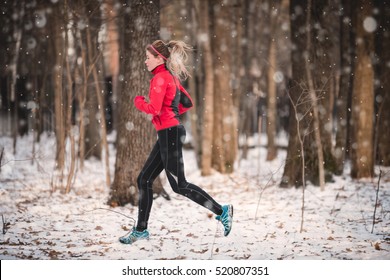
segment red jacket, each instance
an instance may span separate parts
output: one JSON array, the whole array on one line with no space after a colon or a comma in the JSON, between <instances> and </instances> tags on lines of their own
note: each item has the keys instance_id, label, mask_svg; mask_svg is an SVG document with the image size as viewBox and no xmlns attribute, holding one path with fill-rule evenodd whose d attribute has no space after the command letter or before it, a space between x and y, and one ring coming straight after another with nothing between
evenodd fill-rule
<instances>
[{"instance_id":1,"label":"red jacket","mask_svg":"<svg viewBox=\"0 0 390 280\"><path fill-rule=\"evenodd\" d=\"M193 106L193 102L189 94L182 86L176 77L174 78L172 74L167 70L164 64L163 64L156 67L152 72L154 76L150 81L149 98L149 102L147 102L143 96L136 96L134 102L137 109L153 116L152 122L157 131L171 127L176 126L180 124L179 116L188 110Z\"/></svg>"}]
</instances>

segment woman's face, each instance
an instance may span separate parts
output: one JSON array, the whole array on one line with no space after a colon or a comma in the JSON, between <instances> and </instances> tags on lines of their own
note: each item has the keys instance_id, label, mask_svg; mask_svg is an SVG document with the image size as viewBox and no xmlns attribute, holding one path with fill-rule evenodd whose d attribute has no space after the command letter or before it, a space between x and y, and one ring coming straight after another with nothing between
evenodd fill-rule
<instances>
[{"instance_id":1,"label":"woman's face","mask_svg":"<svg viewBox=\"0 0 390 280\"><path fill-rule=\"evenodd\" d=\"M159 65L164 63L163 59L159 56L156 57L153 55L147 50L146 51L146 58L145 63L147 67L148 71L151 71Z\"/></svg>"}]
</instances>

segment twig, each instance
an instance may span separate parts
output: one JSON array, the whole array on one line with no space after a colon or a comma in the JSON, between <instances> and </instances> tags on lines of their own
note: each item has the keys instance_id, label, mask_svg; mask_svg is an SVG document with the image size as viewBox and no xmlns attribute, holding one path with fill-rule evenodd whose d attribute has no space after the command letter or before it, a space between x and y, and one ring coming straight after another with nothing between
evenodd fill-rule
<instances>
[{"instance_id":1,"label":"twig","mask_svg":"<svg viewBox=\"0 0 390 280\"><path fill-rule=\"evenodd\" d=\"M259 197L257 205L255 214L255 218L254 219L256 223L258 210L259 209L260 203L262 196L266 189L270 188L272 185L270 183L273 179L273 175L277 173L282 167L282 164L276 171L271 173L271 175L266 184L262 189L259 195Z\"/></svg>"},{"instance_id":2,"label":"twig","mask_svg":"<svg viewBox=\"0 0 390 280\"><path fill-rule=\"evenodd\" d=\"M260 203L262 196L262 195L267 188L269 187L269 183L270 183L272 179L272 175L269 180L267 182L263 189L261 191L259 195L259 197L257 205L255 215L255 219L254 217L255 223L257 219L257 215Z\"/></svg>"},{"instance_id":3,"label":"twig","mask_svg":"<svg viewBox=\"0 0 390 280\"><path fill-rule=\"evenodd\" d=\"M216 237L218 230L218 225L219 221L217 221L217 224L215 232L213 241L211 249L211 254L210 259L213 259L214 248Z\"/></svg>"},{"instance_id":4,"label":"twig","mask_svg":"<svg viewBox=\"0 0 390 280\"><path fill-rule=\"evenodd\" d=\"M300 121L298 114L297 104L295 104L290 94L288 92L288 96L294 110L295 117L297 124L297 133L298 139L300 146L300 151L302 167L302 196L301 217L301 221L300 232L304 231L303 230L304 217L305 201L305 191L306 187L305 176L306 178L305 171L305 155L304 146L305 134L302 136L301 132Z\"/></svg>"},{"instance_id":5,"label":"twig","mask_svg":"<svg viewBox=\"0 0 390 280\"><path fill-rule=\"evenodd\" d=\"M371 233L373 233L375 223L376 213L378 201L379 192L381 176L382 176L382 170L380 169L378 181L376 193L376 197L374 209L373 220Z\"/></svg>"},{"instance_id":6,"label":"twig","mask_svg":"<svg viewBox=\"0 0 390 280\"><path fill-rule=\"evenodd\" d=\"M3 214L1 215L2 217L2 232L4 236L9 228L10 224L10 223L5 221Z\"/></svg>"},{"instance_id":7,"label":"twig","mask_svg":"<svg viewBox=\"0 0 390 280\"><path fill-rule=\"evenodd\" d=\"M135 219L122 213L121 212L110 209L104 208L95 208L95 209L84 211L83 213L79 214L74 214L77 215L84 215L85 213L92 212L98 210L104 210L119 214L127 218L131 219L134 223L135 225Z\"/></svg>"},{"instance_id":8,"label":"twig","mask_svg":"<svg viewBox=\"0 0 390 280\"><path fill-rule=\"evenodd\" d=\"M0 156L0 174L1 172L1 168L2 164L1 164L4 152L4 147L1 147Z\"/></svg>"}]
</instances>

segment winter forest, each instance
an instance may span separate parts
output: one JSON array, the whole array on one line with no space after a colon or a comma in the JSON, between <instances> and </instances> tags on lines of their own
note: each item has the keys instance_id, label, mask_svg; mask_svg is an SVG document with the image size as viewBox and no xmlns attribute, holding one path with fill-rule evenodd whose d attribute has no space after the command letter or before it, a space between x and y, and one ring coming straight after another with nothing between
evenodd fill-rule
<instances>
[{"instance_id":1,"label":"winter forest","mask_svg":"<svg viewBox=\"0 0 390 280\"><path fill-rule=\"evenodd\" d=\"M0 2L0 210L2 229L0 241L0 259L359 259L390 259L390 2L385 0L98 0L17 0ZM153 239L129 246L118 243L118 238L131 229L137 217L138 198L137 177L156 140L156 132L147 115L139 112L132 103L136 95L148 95L150 75L145 66L145 47L156 39L184 41L193 47L187 63L191 76L183 83L196 104L181 120L187 131L184 154L187 179L205 189L218 200L235 204L236 212L231 236L225 237L209 212L173 192L164 173L152 185L155 196L150 224Z\"/></svg>"}]
</instances>

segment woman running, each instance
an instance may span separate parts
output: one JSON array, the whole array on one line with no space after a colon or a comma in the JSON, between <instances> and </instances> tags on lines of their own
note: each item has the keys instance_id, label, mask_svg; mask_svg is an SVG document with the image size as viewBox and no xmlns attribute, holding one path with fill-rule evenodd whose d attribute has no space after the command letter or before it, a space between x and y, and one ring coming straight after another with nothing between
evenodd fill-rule
<instances>
[{"instance_id":1,"label":"woman running","mask_svg":"<svg viewBox=\"0 0 390 280\"><path fill-rule=\"evenodd\" d=\"M190 96L180 83L179 79L186 79L189 75L185 65L187 53L191 48L184 41L171 41L166 44L161 39L146 47L146 67L153 75L150 84L148 101L144 96L137 96L134 101L136 108L142 112L152 115L152 122L157 132L158 138L138 177L137 181L139 192L138 219L137 224L128 235L119 238L120 242L126 244L131 244L138 240L149 238L148 223L153 201L153 192L152 188L153 182L164 169L169 182L174 192L182 195L213 212L224 227L224 235L227 236L232 229L233 205L220 205L207 193L199 187L188 182L185 177L182 149L186 133L184 126L180 123L179 116L188 110L194 105Z\"/></svg>"}]
</instances>

